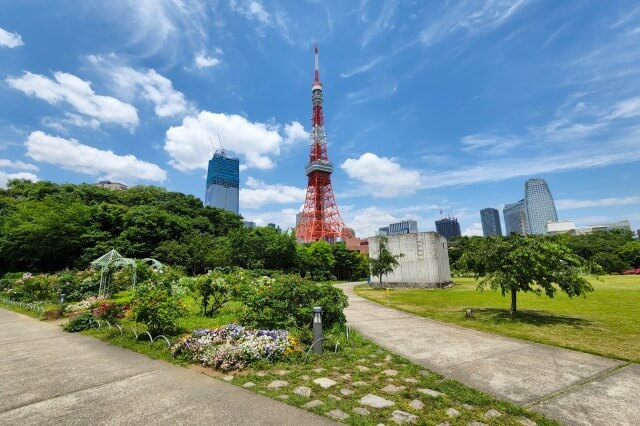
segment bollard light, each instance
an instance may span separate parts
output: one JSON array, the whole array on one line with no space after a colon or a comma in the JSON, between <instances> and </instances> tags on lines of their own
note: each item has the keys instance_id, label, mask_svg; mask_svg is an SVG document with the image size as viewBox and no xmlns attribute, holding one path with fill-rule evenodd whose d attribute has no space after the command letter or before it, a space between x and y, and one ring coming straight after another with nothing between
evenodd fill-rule
<instances>
[{"instance_id":1,"label":"bollard light","mask_svg":"<svg viewBox=\"0 0 640 426\"><path fill-rule=\"evenodd\" d=\"M65 293L61 293L59 299L59 304L63 304L65 303L65 299L66 295Z\"/></svg>"},{"instance_id":2,"label":"bollard light","mask_svg":"<svg viewBox=\"0 0 640 426\"><path fill-rule=\"evenodd\" d=\"M314 307L313 310L313 352L318 354L322 353L322 307Z\"/></svg>"}]
</instances>

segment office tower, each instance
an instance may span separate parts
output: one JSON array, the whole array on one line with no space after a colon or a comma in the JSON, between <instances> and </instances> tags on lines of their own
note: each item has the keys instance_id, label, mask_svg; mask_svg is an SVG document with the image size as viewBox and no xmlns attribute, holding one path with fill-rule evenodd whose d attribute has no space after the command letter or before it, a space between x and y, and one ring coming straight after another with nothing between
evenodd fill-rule
<instances>
[{"instance_id":1,"label":"office tower","mask_svg":"<svg viewBox=\"0 0 640 426\"><path fill-rule=\"evenodd\" d=\"M230 158L226 156L224 150L215 151L211 160L209 160L205 196L205 205L220 208L238 214L239 210L239 160L236 158Z\"/></svg>"},{"instance_id":2,"label":"office tower","mask_svg":"<svg viewBox=\"0 0 640 426\"><path fill-rule=\"evenodd\" d=\"M523 199L515 203L505 204L503 211L506 235L510 235L514 233L524 235L529 234L529 230L526 212L525 211L525 201Z\"/></svg>"},{"instance_id":3,"label":"office tower","mask_svg":"<svg viewBox=\"0 0 640 426\"><path fill-rule=\"evenodd\" d=\"M544 179L530 179L525 182L525 192L524 205L530 234L545 234L547 231L547 223L552 222L558 222L558 218L553 198L547 183Z\"/></svg>"},{"instance_id":4,"label":"office tower","mask_svg":"<svg viewBox=\"0 0 640 426\"><path fill-rule=\"evenodd\" d=\"M444 237L448 240L452 240L453 238L461 236L461 229L459 224L456 218L443 218L439 220L435 221L436 228L436 232Z\"/></svg>"},{"instance_id":5,"label":"office tower","mask_svg":"<svg viewBox=\"0 0 640 426\"><path fill-rule=\"evenodd\" d=\"M498 210L494 208L485 208L480 211L483 233L484 236L491 236L502 235L500 216Z\"/></svg>"}]
</instances>

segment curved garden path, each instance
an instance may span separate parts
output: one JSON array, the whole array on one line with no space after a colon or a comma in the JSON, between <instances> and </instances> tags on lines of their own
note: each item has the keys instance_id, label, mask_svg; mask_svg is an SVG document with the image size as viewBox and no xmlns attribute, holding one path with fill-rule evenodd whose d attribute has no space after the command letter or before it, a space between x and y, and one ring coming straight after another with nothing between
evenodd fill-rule
<instances>
[{"instance_id":1,"label":"curved garden path","mask_svg":"<svg viewBox=\"0 0 640 426\"><path fill-rule=\"evenodd\" d=\"M63 332L60 327L5 310L0 308L0 425L48 424L160 424L251 425L329 425L334 423L326 419L181 367L155 360L129 350L112 346L92 337Z\"/></svg>"},{"instance_id":2,"label":"curved garden path","mask_svg":"<svg viewBox=\"0 0 640 426\"><path fill-rule=\"evenodd\" d=\"M565 424L574 425L640 425L640 409L638 403L640 392L640 365L488 333L428 319L387 307L367 300L355 294L353 287L359 283L339 284L348 297L349 305L345 311L348 324L362 334L385 348L443 375L501 398L527 406Z\"/></svg>"}]
</instances>

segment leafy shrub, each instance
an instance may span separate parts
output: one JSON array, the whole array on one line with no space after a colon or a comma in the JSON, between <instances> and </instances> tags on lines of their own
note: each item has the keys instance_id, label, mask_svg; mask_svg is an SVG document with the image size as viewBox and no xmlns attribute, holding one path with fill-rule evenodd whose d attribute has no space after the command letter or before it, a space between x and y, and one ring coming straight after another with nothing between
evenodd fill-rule
<instances>
[{"instance_id":1,"label":"leafy shrub","mask_svg":"<svg viewBox=\"0 0 640 426\"><path fill-rule=\"evenodd\" d=\"M96 318L105 320L111 323L115 323L119 319L123 318L129 309L129 305L121 305L114 303L103 303L98 307L93 310L93 314Z\"/></svg>"},{"instance_id":2,"label":"leafy shrub","mask_svg":"<svg viewBox=\"0 0 640 426\"><path fill-rule=\"evenodd\" d=\"M187 314L183 303L165 287L161 285L155 286L146 285L137 288L132 302L133 314L136 321L146 324L149 332L154 336L165 333L169 335L178 331L177 320Z\"/></svg>"},{"instance_id":3,"label":"leafy shrub","mask_svg":"<svg viewBox=\"0 0 640 426\"><path fill-rule=\"evenodd\" d=\"M595 263L602 267L603 271L607 273L620 273L625 270L629 268L629 264L623 261L619 256L614 253L604 252L600 252L592 256L590 260Z\"/></svg>"},{"instance_id":4,"label":"leafy shrub","mask_svg":"<svg viewBox=\"0 0 640 426\"><path fill-rule=\"evenodd\" d=\"M345 321L343 310L347 303L347 298L341 290L328 283L316 283L291 275L264 280L259 284L251 286L245 286L239 296L245 306L240 320L243 324L261 328L304 329L310 329L313 317L313 307L318 306L322 307L323 311L322 319L326 328Z\"/></svg>"},{"instance_id":5,"label":"leafy shrub","mask_svg":"<svg viewBox=\"0 0 640 426\"><path fill-rule=\"evenodd\" d=\"M220 328L212 329L195 330L192 334L181 339L172 349L174 355L184 354L191 360L225 371L241 369L248 364L258 361L265 360L273 361L298 352L297 341L285 330L250 330L234 324L230 324Z\"/></svg>"},{"instance_id":6,"label":"leafy shrub","mask_svg":"<svg viewBox=\"0 0 640 426\"><path fill-rule=\"evenodd\" d=\"M0 280L0 291L5 291L12 288L15 282L23 277L24 274L20 272L15 272L17 273L8 273L4 274Z\"/></svg>"},{"instance_id":7,"label":"leafy shrub","mask_svg":"<svg viewBox=\"0 0 640 426\"><path fill-rule=\"evenodd\" d=\"M77 332L85 330L94 327L95 320L92 314L85 314L75 318L64 326L64 330L68 332Z\"/></svg>"},{"instance_id":8,"label":"leafy shrub","mask_svg":"<svg viewBox=\"0 0 640 426\"><path fill-rule=\"evenodd\" d=\"M42 274L40 275L32 275L29 273L25 273L22 278L15 281L12 287L6 293L10 299L25 302L42 301L57 302L59 291L59 281L55 275Z\"/></svg>"}]
</instances>

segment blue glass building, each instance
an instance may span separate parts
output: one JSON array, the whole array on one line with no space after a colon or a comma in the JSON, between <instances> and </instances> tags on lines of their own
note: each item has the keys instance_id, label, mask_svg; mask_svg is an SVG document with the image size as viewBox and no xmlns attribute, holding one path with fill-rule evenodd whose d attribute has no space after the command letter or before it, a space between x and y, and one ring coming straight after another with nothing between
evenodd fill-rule
<instances>
[{"instance_id":1,"label":"blue glass building","mask_svg":"<svg viewBox=\"0 0 640 426\"><path fill-rule=\"evenodd\" d=\"M500 218L498 210L494 208L485 208L480 211L482 227L484 236L501 236L502 234Z\"/></svg>"},{"instance_id":2,"label":"blue glass building","mask_svg":"<svg viewBox=\"0 0 640 426\"><path fill-rule=\"evenodd\" d=\"M525 207L525 200L523 199L517 202L505 204L503 209L503 213L505 224L505 230L507 235L515 234L513 233L524 235L529 234L529 229Z\"/></svg>"},{"instance_id":3,"label":"blue glass building","mask_svg":"<svg viewBox=\"0 0 640 426\"><path fill-rule=\"evenodd\" d=\"M524 200L525 208L530 234L545 234L547 231L547 223L552 222L558 222L558 217L553 198L547 183L544 179L530 179L525 182L525 196Z\"/></svg>"},{"instance_id":4,"label":"blue glass building","mask_svg":"<svg viewBox=\"0 0 640 426\"><path fill-rule=\"evenodd\" d=\"M210 161L209 159L205 197L205 205L220 208L238 214L239 210L239 159L227 157L223 151L216 151Z\"/></svg>"}]
</instances>

